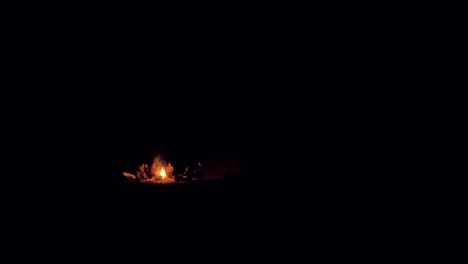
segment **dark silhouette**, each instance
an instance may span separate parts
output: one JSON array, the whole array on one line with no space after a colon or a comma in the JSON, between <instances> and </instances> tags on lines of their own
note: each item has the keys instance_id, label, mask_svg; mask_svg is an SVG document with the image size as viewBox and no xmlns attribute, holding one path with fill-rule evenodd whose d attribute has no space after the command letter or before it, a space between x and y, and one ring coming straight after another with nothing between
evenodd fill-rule
<instances>
[{"instance_id":1,"label":"dark silhouette","mask_svg":"<svg viewBox=\"0 0 468 264\"><path fill-rule=\"evenodd\" d=\"M166 168L166 173L168 178L172 179L173 177L173 173L174 169L171 163L172 162L169 162Z\"/></svg>"},{"instance_id":2,"label":"dark silhouette","mask_svg":"<svg viewBox=\"0 0 468 264\"><path fill-rule=\"evenodd\" d=\"M197 166L196 167L193 172L193 176L198 178L200 178L198 179L203 178L203 172L201 162L198 162Z\"/></svg>"},{"instance_id":3,"label":"dark silhouette","mask_svg":"<svg viewBox=\"0 0 468 264\"><path fill-rule=\"evenodd\" d=\"M175 181L186 181L191 180L191 174L188 166L186 166L185 171L181 174L175 175L174 177Z\"/></svg>"},{"instance_id":4,"label":"dark silhouette","mask_svg":"<svg viewBox=\"0 0 468 264\"><path fill-rule=\"evenodd\" d=\"M141 165L140 165L138 170L137 171L136 175L140 180L147 179L148 177L146 172L145 171L145 165L143 164Z\"/></svg>"},{"instance_id":5,"label":"dark silhouette","mask_svg":"<svg viewBox=\"0 0 468 264\"><path fill-rule=\"evenodd\" d=\"M148 165L149 164L144 164L144 172L147 178L151 178L150 171Z\"/></svg>"}]
</instances>

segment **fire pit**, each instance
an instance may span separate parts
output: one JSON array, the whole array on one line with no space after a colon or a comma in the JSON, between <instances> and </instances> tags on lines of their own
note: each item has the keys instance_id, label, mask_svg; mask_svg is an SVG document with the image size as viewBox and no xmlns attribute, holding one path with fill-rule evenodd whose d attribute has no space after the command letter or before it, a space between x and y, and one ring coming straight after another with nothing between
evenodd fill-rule
<instances>
[{"instance_id":1,"label":"fire pit","mask_svg":"<svg viewBox=\"0 0 468 264\"><path fill-rule=\"evenodd\" d=\"M126 172L122 172L125 177L129 180L132 181L148 183L172 183L176 182L175 178L172 173L174 168L173 168L171 163L163 159L161 155L157 155L153 160L153 162L150 167L146 164L141 164L136 173L134 174Z\"/></svg>"}]
</instances>

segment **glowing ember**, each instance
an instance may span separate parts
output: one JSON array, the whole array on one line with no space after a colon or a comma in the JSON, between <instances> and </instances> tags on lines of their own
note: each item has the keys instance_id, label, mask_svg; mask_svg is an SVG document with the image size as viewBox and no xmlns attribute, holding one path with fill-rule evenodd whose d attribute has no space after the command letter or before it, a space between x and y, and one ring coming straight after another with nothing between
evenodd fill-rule
<instances>
[{"instance_id":1,"label":"glowing ember","mask_svg":"<svg viewBox=\"0 0 468 264\"><path fill-rule=\"evenodd\" d=\"M164 179L166 178L166 172L164 168L165 167L163 167L160 172L160 174L163 180Z\"/></svg>"}]
</instances>

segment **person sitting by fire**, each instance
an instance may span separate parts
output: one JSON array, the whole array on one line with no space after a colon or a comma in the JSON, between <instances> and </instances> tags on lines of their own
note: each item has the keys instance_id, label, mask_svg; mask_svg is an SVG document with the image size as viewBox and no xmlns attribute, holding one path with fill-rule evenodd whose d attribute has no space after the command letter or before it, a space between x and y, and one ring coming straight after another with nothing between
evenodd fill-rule
<instances>
[{"instance_id":1,"label":"person sitting by fire","mask_svg":"<svg viewBox=\"0 0 468 264\"><path fill-rule=\"evenodd\" d=\"M189 178L190 170L189 172L189 168L190 167L186 166L185 171L183 173L174 175L174 180L177 181L183 181Z\"/></svg>"},{"instance_id":2,"label":"person sitting by fire","mask_svg":"<svg viewBox=\"0 0 468 264\"><path fill-rule=\"evenodd\" d=\"M198 162L197 166L194 170L194 173L193 173L195 177L200 178L202 178L203 174L201 162Z\"/></svg>"},{"instance_id":3,"label":"person sitting by fire","mask_svg":"<svg viewBox=\"0 0 468 264\"><path fill-rule=\"evenodd\" d=\"M189 166L186 166L185 170L182 175L182 178L187 178L188 180L191 175L189 168Z\"/></svg>"},{"instance_id":4,"label":"person sitting by fire","mask_svg":"<svg viewBox=\"0 0 468 264\"><path fill-rule=\"evenodd\" d=\"M144 164L144 170L146 178L150 178L150 173L149 169L148 164Z\"/></svg>"},{"instance_id":5,"label":"person sitting by fire","mask_svg":"<svg viewBox=\"0 0 468 264\"><path fill-rule=\"evenodd\" d=\"M138 170L137 173L137 177L140 179L146 179L148 178L146 173L145 172L145 167L143 163L142 165L140 165Z\"/></svg>"},{"instance_id":6,"label":"person sitting by fire","mask_svg":"<svg viewBox=\"0 0 468 264\"><path fill-rule=\"evenodd\" d=\"M174 169L171 163L172 162L169 162L166 168L166 174L168 178L173 178L173 173Z\"/></svg>"}]
</instances>

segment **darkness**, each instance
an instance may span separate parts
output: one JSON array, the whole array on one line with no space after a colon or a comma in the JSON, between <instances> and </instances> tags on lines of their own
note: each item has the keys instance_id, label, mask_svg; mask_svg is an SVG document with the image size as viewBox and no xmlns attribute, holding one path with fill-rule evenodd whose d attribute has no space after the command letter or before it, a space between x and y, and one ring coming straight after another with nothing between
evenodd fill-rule
<instances>
[{"instance_id":1,"label":"darkness","mask_svg":"<svg viewBox=\"0 0 468 264\"><path fill-rule=\"evenodd\" d=\"M343 49L324 43L311 58L302 53L281 57L263 49L263 57L252 51L229 53L227 49L182 52L167 58L146 59L145 52L124 58L106 46L104 55L97 51L83 51L45 63L46 59L34 51L26 55L28 64L11 64L18 83L10 89L18 92L20 111L3 104L5 113L16 112L4 119L1 157L5 160L3 192L4 234L66 234L71 236L104 234L113 237L185 236L206 237L262 236L265 240L282 235L305 236L341 234L361 235L457 233L466 229L466 198L465 183L467 155L466 130L463 125L465 105L461 95L446 87L453 87L458 70L438 67L448 63L434 55L428 60L426 52L419 48L405 53L406 47L387 55L383 48L354 52L354 46ZM180 170L187 164L199 161L235 161L243 170L228 171L221 180L160 186L126 183L121 172L134 170L143 162L148 162L160 152ZM44 88L32 91L16 89L41 84Z\"/></svg>"},{"instance_id":2,"label":"darkness","mask_svg":"<svg viewBox=\"0 0 468 264\"><path fill-rule=\"evenodd\" d=\"M422 2L415 2L381 1L377 3L370 1L359 1L355 2L343 1L315 1L306 3L277 1L258 1L254 3L230 1L201 1L197 2L187 1L161 1L157 3L136 1L131 3L124 1L69 1L65 3L53 1L48 2L20 4L12 3L4 4L4 15L25 16L24 15L65 17L74 16L116 17L141 19L141 17L169 17L188 16L193 17L204 16L221 18L227 16L233 17L244 16L298 16L306 17L343 16L363 16L378 17L383 15L390 16L398 16L402 15L411 17L418 16L433 16L461 14L460 7L455 5L444 5L439 2L428 1Z\"/></svg>"}]
</instances>

